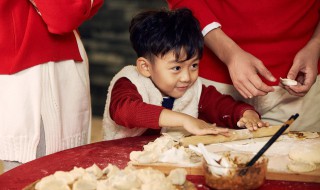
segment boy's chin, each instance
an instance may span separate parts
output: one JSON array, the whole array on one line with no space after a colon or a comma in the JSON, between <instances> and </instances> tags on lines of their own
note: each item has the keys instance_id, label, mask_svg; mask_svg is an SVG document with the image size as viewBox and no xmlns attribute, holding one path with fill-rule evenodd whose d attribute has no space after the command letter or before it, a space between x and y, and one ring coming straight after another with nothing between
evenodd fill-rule
<instances>
[{"instance_id":1,"label":"boy's chin","mask_svg":"<svg viewBox=\"0 0 320 190\"><path fill-rule=\"evenodd\" d=\"M176 95L171 95L170 97L177 99L182 97L184 94L178 94L180 95L174 94Z\"/></svg>"}]
</instances>

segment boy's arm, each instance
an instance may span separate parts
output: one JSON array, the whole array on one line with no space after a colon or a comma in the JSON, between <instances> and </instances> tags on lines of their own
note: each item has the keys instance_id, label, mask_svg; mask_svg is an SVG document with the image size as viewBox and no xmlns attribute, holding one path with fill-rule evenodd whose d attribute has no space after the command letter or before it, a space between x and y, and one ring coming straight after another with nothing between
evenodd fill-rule
<instances>
[{"instance_id":1,"label":"boy's arm","mask_svg":"<svg viewBox=\"0 0 320 190\"><path fill-rule=\"evenodd\" d=\"M136 86L132 83L126 78L120 78L115 84L112 91L110 105L109 110L111 118L119 125L130 128L138 127L141 128L148 128L159 129L159 117L161 112L164 108L163 107L144 103L141 96L138 92Z\"/></svg>"},{"instance_id":2,"label":"boy's arm","mask_svg":"<svg viewBox=\"0 0 320 190\"><path fill-rule=\"evenodd\" d=\"M228 130L224 128L217 128L215 124L210 124L202 120L198 119L186 114L178 112L175 112L167 109L163 109L160 115L159 121L159 125L162 127L169 128L182 127L187 131L192 134L196 135L217 134L221 134L226 135L228 134Z\"/></svg>"},{"instance_id":3,"label":"boy's arm","mask_svg":"<svg viewBox=\"0 0 320 190\"><path fill-rule=\"evenodd\" d=\"M215 123L219 126L222 126L230 128L237 128L237 122L242 118L245 111L248 110L252 110L256 112L253 106L247 104L240 101L235 101L231 96L227 95L223 95L219 92L218 92L214 86L210 86L206 87L203 85L202 91L199 104L199 118L211 123Z\"/></svg>"},{"instance_id":4,"label":"boy's arm","mask_svg":"<svg viewBox=\"0 0 320 190\"><path fill-rule=\"evenodd\" d=\"M111 96L110 108L109 109L111 118L119 125L131 128L135 127L159 129L159 127L173 128L174 127L182 127L186 129L190 133L198 135L211 134L226 134L228 130L226 129L218 128L214 125L209 124L203 121L188 115L181 113L172 111L159 106L144 103L141 96L138 92L135 86L129 80L125 78L120 78L116 83L113 88Z\"/></svg>"}]
</instances>

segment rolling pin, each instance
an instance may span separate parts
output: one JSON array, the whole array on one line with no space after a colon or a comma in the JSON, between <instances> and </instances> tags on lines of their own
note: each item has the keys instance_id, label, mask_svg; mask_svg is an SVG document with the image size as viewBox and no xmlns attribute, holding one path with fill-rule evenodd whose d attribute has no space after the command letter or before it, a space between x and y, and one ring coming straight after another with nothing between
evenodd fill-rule
<instances>
[{"instance_id":1,"label":"rolling pin","mask_svg":"<svg viewBox=\"0 0 320 190\"><path fill-rule=\"evenodd\" d=\"M246 139L255 138L265 137L274 135L280 128L282 126L268 126L270 127L265 127L259 128L255 131L250 131L247 129L241 129L237 130L231 129L229 130L230 136L216 135L212 135L192 136L185 137L181 139L180 140L180 144L183 146L193 145L197 145L198 143L209 144L227 142ZM284 134L289 132L288 128L284 133Z\"/></svg>"}]
</instances>

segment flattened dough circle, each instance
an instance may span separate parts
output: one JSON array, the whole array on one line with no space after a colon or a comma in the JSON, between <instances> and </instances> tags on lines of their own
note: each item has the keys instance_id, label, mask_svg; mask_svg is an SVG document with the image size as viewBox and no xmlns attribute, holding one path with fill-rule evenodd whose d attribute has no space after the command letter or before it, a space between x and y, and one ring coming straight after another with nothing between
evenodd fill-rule
<instances>
[{"instance_id":1,"label":"flattened dough circle","mask_svg":"<svg viewBox=\"0 0 320 190\"><path fill-rule=\"evenodd\" d=\"M287 166L291 171L300 173L313 171L314 170L317 168L315 164L313 163L309 163L297 161L291 161Z\"/></svg>"},{"instance_id":2,"label":"flattened dough circle","mask_svg":"<svg viewBox=\"0 0 320 190\"><path fill-rule=\"evenodd\" d=\"M292 147L289 152L289 156L292 160L297 161L299 161L309 163L320 163L320 143L312 143L308 144L306 143L302 143L304 144L300 144L297 146Z\"/></svg>"}]
</instances>

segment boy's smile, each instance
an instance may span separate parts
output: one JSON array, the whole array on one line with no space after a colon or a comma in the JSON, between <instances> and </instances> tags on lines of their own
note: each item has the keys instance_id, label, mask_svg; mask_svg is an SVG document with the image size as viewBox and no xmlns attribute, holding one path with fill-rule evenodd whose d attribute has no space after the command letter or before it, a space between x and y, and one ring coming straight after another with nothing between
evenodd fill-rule
<instances>
[{"instance_id":1,"label":"boy's smile","mask_svg":"<svg viewBox=\"0 0 320 190\"><path fill-rule=\"evenodd\" d=\"M199 59L195 56L189 60L185 60L186 55L183 50L180 56L182 58L177 61L174 53L171 51L161 57L159 56L154 56L154 62L149 64L149 70L150 78L158 89L160 90L163 95L168 96L175 98L179 98L183 96L187 89L191 87L198 78L198 69Z\"/></svg>"}]
</instances>

